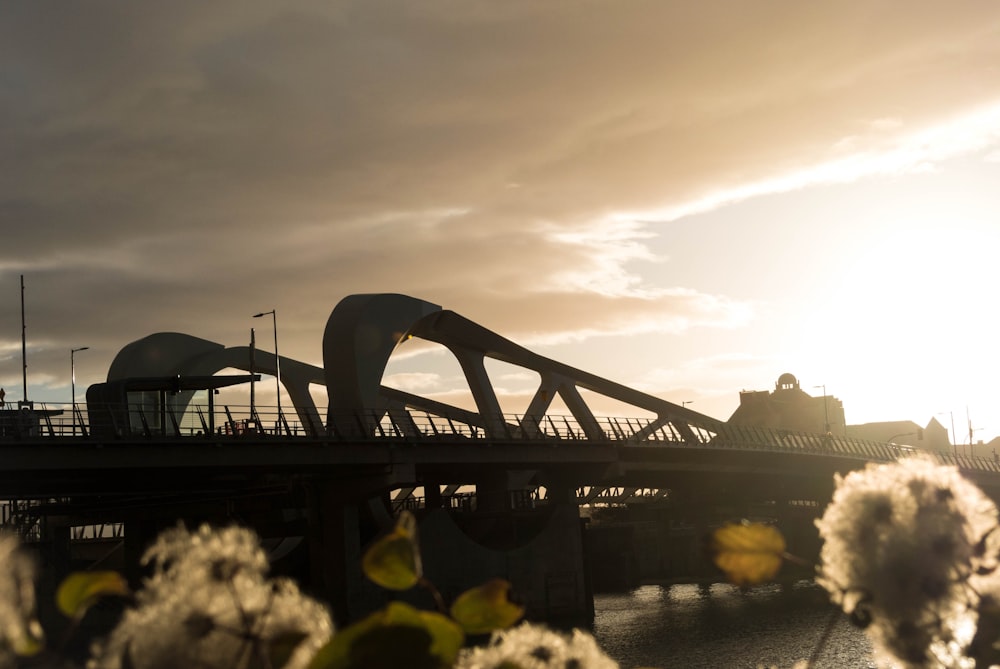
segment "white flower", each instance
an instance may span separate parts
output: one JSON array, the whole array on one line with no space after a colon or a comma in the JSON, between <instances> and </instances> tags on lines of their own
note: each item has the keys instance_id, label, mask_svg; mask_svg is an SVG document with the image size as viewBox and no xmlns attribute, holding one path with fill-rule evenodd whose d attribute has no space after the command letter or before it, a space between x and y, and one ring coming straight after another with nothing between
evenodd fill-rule
<instances>
[{"instance_id":1,"label":"white flower","mask_svg":"<svg viewBox=\"0 0 1000 669\"><path fill-rule=\"evenodd\" d=\"M42 638L42 630L35 616L35 592L34 588L35 564L20 548L20 542L16 535L0 532L0 622L0 667L16 666L15 652L25 653L38 648Z\"/></svg>"},{"instance_id":2,"label":"white flower","mask_svg":"<svg viewBox=\"0 0 1000 669\"><path fill-rule=\"evenodd\" d=\"M590 634L578 629L569 634L562 634L538 625L524 623L519 626L505 631L495 632L487 646L463 650L455 665L455 669L498 669L514 664L520 669L617 669L619 665L604 653Z\"/></svg>"},{"instance_id":3,"label":"white flower","mask_svg":"<svg viewBox=\"0 0 1000 669\"><path fill-rule=\"evenodd\" d=\"M285 667L304 667L333 633L330 615L322 605L300 593L296 585L285 579L266 579L267 559L253 531L236 527L215 530L204 525L193 534L182 527L164 532L142 558L144 564L153 564L153 573L136 597L137 606L127 611L103 647L96 649L88 666L92 669L203 667L267 667L271 661L263 658L272 641L290 640L298 644Z\"/></svg>"},{"instance_id":4,"label":"white flower","mask_svg":"<svg viewBox=\"0 0 1000 669\"><path fill-rule=\"evenodd\" d=\"M997 524L997 507L974 485L962 477L954 467L941 466L926 458L912 458L893 464L874 465L838 478L833 500L817 523L823 542L818 582L830 592L832 599L860 625L865 626L876 648L894 657L904 667L967 666L961 651L971 640L978 594L976 571L995 566L996 548L987 549L986 542L996 542L991 533Z\"/></svg>"}]
</instances>

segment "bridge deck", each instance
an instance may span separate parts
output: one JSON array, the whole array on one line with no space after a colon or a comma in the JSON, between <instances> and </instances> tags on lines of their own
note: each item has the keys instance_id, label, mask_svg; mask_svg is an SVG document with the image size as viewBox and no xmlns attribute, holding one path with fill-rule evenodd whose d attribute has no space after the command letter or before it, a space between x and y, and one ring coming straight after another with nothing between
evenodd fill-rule
<instances>
[{"instance_id":1,"label":"bridge deck","mask_svg":"<svg viewBox=\"0 0 1000 669\"><path fill-rule=\"evenodd\" d=\"M208 434L191 426L184 432L184 419L118 437L94 436L81 411L72 425L53 421L44 413L33 430L19 430L11 417L0 437L0 497L89 494L101 491L177 487L173 478L195 485L249 486L301 477L380 476L390 485L419 484L425 475L446 475L445 482L458 483L487 466L513 470L557 470L574 479L578 485L608 485L625 481L664 488L668 473L764 474L808 476L814 470L824 476L857 468L868 462L889 462L920 452L908 446L848 438L717 423L707 427L648 418L596 417L593 425L583 426L571 416L501 414L494 423L502 425L501 437L488 435L479 416L471 413L465 421L414 411L379 414L373 412L336 421L320 436L310 436L298 426L276 421L271 429L261 429L261 421L231 421L241 429L221 428ZM982 484L1000 480L1000 464L990 459L933 453L938 462L955 465ZM344 431L345 424L358 429Z\"/></svg>"}]
</instances>

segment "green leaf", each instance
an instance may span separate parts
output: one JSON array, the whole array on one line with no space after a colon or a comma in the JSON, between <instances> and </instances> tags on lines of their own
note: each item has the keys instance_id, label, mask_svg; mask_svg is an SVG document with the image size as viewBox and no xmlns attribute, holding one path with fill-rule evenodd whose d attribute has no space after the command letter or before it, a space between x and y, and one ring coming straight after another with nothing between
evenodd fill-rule
<instances>
[{"instance_id":1,"label":"green leaf","mask_svg":"<svg viewBox=\"0 0 1000 669\"><path fill-rule=\"evenodd\" d=\"M782 563L786 547L785 541L781 533L774 526L745 522L737 524L728 524L714 531L711 538L710 548L714 562L723 571L730 582L740 586L751 586L771 580L777 573Z\"/></svg>"},{"instance_id":2,"label":"green leaf","mask_svg":"<svg viewBox=\"0 0 1000 669\"><path fill-rule=\"evenodd\" d=\"M511 584L505 580L496 578L463 593L456 599L450 610L451 616L469 634L484 634L509 627L519 620L524 614L524 607L509 600Z\"/></svg>"},{"instance_id":3,"label":"green leaf","mask_svg":"<svg viewBox=\"0 0 1000 669\"><path fill-rule=\"evenodd\" d=\"M411 669L445 669L452 666L464 642L464 635L460 627L447 617L437 613L418 610L402 602L392 602L387 607L348 627L337 632L328 643L319 650L309 665L309 669L397 669L402 666Z\"/></svg>"},{"instance_id":4,"label":"green leaf","mask_svg":"<svg viewBox=\"0 0 1000 669\"><path fill-rule=\"evenodd\" d=\"M100 597L112 595L119 596L126 596L130 594L127 582L122 575L114 571L96 571L94 572L74 572L61 582L56 595L56 600L59 610L67 616L74 618L81 617L91 605L95 603Z\"/></svg>"},{"instance_id":5,"label":"green leaf","mask_svg":"<svg viewBox=\"0 0 1000 669\"><path fill-rule=\"evenodd\" d=\"M371 545L363 557L362 564L363 571L368 578L382 587L393 590L406 590L415 586L422 576L422 567L417 538L417 521L410 512L404 511L399 518L395 527L391 532Z\"/></svg>"}]
</instances>

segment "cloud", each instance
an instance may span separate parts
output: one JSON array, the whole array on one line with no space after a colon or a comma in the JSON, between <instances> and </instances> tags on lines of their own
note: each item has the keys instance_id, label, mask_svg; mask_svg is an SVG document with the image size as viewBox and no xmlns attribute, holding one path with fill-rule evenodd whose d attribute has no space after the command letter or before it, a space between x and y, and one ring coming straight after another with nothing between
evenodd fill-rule
<instances>
[{"instance_id":1,"label":"cloud","mask_svg":"<svg viewBox=\"0 0 1000 669\"><path fill-rule=\"evenodd\" d=\"M255 1L216 4L182 1L152 8L109 3L76 7L45 1L9 7L0 26L0 195L0 284L29 277L29 333L53 340L53 353L35 364L60 376L64 348L86 343L96 370L127 342L158 330L182 330L231 345L244 342L252 313L277 307L285 352L316 363L324 320L340 298L354 292L406 292L444 305L528 344L576 340L589 337L747 324L755 308L745 300L691 286L649 250L658 226L635 222L632 211L651 222L745 197L841 178L839 169L862 175L933 162L939 154L884 151L908 129L927 127L990 101L1000 49L1000 6L980 2L946 7L858 1L826 6L786 2L718 8L689 2L489 2L365 0L287 6ZM830 163L836 142L853 135L857 152ZM0 333L0 346L19 339L17 318L5 318ZM9 290L1 305L12 314L18 297ZM650 279L649 267L668 268Z\"/></svg>"},{"instance_id":2,"label":"cloud","mask_svg":"<svg viewBox=\"0 0 1000 669\"><path fill-rule=\"evenodd\" d=\"M401 373L389 374L383 377L382 384L391 387L410 392L417 393L439 387L442 380L439 374L424 372L410 372L406 373Z\"/></svg>"}]
</instances>

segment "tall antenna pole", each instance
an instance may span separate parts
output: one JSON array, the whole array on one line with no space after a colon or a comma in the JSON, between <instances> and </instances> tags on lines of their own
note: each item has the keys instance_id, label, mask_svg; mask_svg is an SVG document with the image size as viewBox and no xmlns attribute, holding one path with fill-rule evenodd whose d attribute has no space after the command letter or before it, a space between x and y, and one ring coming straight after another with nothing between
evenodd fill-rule
<instances>
[{"instance_id":1,"label":"tall antenna pole","mask_svg":"<svg viewBox=\"0 0 1000 669\"><path fill-rule=\"evenodd\" d=\"M26 338L25 311L24 292L25 294L24 276L20 274L21 302L22 345L22 366L23 388L23 400L25 403L28 401L27 384Z\"/></svg>"},{"instance_id":2,"label":"tall antenna pole","mask_svg":"<svg viewBox=\"0 0 1000 669\"><path fill-rule=\"evenodd\" d=\"M250 334L249 359L250 365L250 408L251 420L256 420L255 397L255 383L254 379L255 369L255 329L251 327Z\"/></svg>"},{"instance_id":3,"label":"tall antenna pole","mask_svg":"<svg viewBox=\"0 0 1000 669\"><path fill-rule=\"evenodd\" d=\"M967 414L967 420L969 439L969 455L972 455L973 447L973 428L969 412L969 408L967 404L966 408Z\"/></svg>"}]
</instances>

